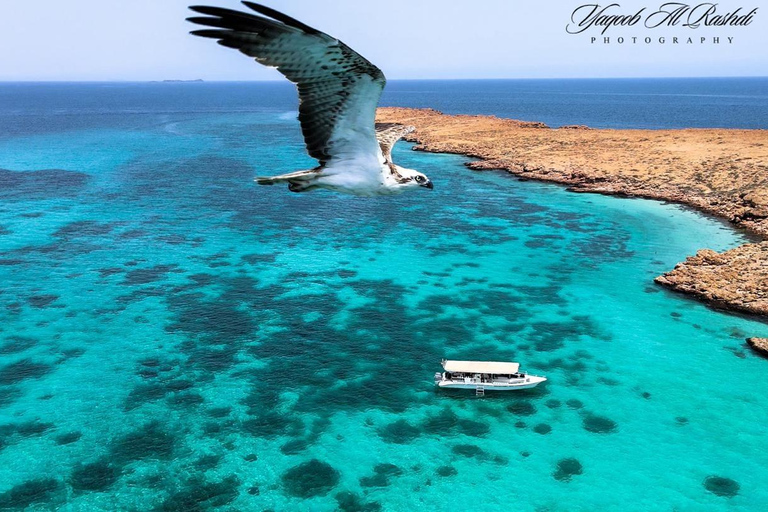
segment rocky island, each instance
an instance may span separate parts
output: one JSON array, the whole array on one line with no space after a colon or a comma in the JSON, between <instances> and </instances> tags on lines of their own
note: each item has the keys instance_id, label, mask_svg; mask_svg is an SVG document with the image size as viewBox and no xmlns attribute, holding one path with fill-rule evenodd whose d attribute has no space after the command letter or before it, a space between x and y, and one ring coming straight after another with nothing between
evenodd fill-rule
<instances>
[{"instance_id":1,"label":"rocky island","mask_svg":"<svg viewBox=\"0 0 768 512\"><path fill-rule=\"evenodd\" d=\"M708 129L643 130L593 129L583 126L548 127L544 123L519 121L488 116L447 115L433 109L380 108L377 115L377 121L414 125L418 130L408 136L417 150L462 154L478 160L467 163L474 170L504 170L520 177L562 183L574 191L656 199L681 203L723 218L761 238L768 238L768 130ZM767 242L746 244L722 253L704 249L655 280L658 284L695 296L715 307L768 317L768 246Z\"/></svg>"}]
</instances>

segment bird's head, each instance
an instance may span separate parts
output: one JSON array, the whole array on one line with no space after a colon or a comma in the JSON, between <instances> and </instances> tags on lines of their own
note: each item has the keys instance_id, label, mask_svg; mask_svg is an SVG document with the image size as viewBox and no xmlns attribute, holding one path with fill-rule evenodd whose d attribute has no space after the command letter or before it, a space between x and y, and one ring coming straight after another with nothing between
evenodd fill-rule
<instances>
[{"instance_id":1,"label":"bird's head","mask_svg":"<svg viewBox=\"0 0 768 512\"><path fill-rule=\"evenodd\" d=\"M433 188L433 184L426 175L412 169L403 168L399 166L395 166L400 179L397 179L398 187L404 189L423 187L432 190Z\"/></svg>"}]
</instances>

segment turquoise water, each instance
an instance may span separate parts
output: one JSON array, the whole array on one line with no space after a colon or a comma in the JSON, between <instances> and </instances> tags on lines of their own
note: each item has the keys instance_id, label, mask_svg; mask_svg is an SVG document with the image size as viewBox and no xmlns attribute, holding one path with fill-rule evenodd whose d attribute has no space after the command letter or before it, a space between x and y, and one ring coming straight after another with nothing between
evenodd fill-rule
<instances>
[{"instance_id":1,"label":"turquoise water","mask_svg":"<svg viewBox=\"0 0 768 512\"><path fill-rule=\"evenodd\" d=\"M504 173L468 171L463 157L412 152L405 142L396 146L396 161L430 175L436 190L388 198L353 198L324 193L297 196L280 187L255 187L251 177L309 167L293 111L279 102L247 111L228 106L205 112L180 108L119 110L116 100L101 112L9 113L2 120L16 129L0 136L0 334L0 509L62 510L424 510L502 506L522 510L758 510L768 507L768 453L761 448L768 419L766 362L744 347L745 336L766 334L765 324L717 312L653 285L652 279L703 246L722 251L747 239L723 223L675 205L570 193L555 185L519 181ZM516 360L533 373L546 374L550 381L532 391L475 398L470 392L436 392L431 381L442 357Z\"/></svg>"}]
</instances>

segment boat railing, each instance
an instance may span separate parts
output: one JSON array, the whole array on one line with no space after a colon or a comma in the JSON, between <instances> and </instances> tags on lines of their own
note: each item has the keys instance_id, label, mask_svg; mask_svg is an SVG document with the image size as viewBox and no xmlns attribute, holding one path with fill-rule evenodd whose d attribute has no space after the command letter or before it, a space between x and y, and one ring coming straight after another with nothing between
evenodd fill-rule
<instances>
[{"instance_id":1,"label":"boat railing","mask_svg":"<svg viewBox=\"0 0 768 512\"><path fill-rule=\"evenodd\" d=\"M505 384L512 384L528 382L531 380L527 377L533 376L528 374L524 377L514 378L499 378L483 379L472 377L464 377L458 378L454 377L445 380L475 384L492 384L496 383Z\"/></svg>"}]
</instances>

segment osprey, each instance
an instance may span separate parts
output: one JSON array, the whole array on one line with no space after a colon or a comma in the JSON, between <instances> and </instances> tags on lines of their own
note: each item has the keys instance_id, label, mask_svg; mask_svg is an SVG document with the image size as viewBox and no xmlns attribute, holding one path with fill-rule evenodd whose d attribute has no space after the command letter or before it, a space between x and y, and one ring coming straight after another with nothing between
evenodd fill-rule
<instances>
[{"instance_id":1,"label":"osprey","mask_svg":"<svg viewBox=\"0 0 768 512\"><path fill-rule=\"evenodd\" d=\"M267 66L274 67L297 86L299 97L299 119L309 155L319 161L317 168L269 177L257 177L255 181L263 186L286 182L290 191L297 192L326 189L363 196L393 194L416 188L433 189L432 182L422 173L392 163L391 149L395 143L415 128L396 124L375 124L375 111L386 80L381 70L342 42L276 10L244 0L243 4L260 15L217 7L193 6L189 9L206 16L190 17L187 21L212 28L192 31L193 35L216 39L223 46L233 48Z\"/></svg>"}]
</instances>

